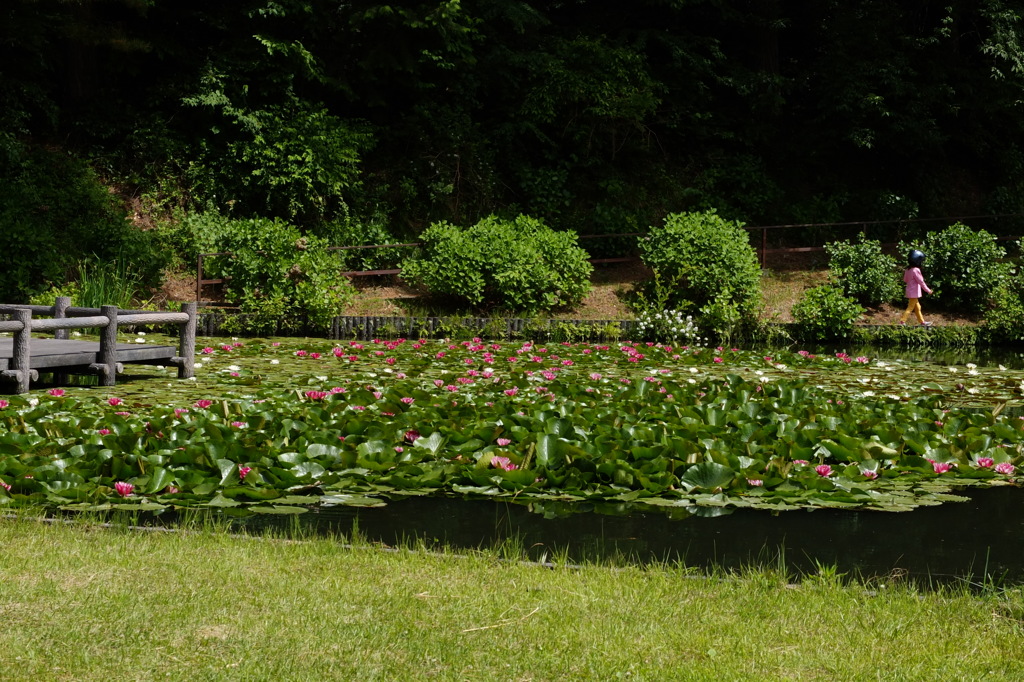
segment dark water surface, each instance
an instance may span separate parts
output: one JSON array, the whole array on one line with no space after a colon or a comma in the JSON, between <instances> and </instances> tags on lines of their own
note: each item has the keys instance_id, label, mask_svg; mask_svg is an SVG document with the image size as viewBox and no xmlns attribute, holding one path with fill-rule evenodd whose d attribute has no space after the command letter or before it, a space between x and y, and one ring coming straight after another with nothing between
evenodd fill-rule
<instances>
[{"instance_id":1,"label":"dark water surface","mask_svg":"<svg viewBox=\"0 0 1024 682\"><path fill-rule=\"evenodd\" d=\"M752 565L779 567L782 562L791 573L813 573L819 564L863 578L900 574L919 580L942 582L963 578L1024 582L1024 489L1004 487L966 492L971 502L946 504L899 513L838 510L790 511L779 513L742 509L724 517L672 519L663 515L637 512L623 517L585 512L549 519L515 503L423 497L394 501L381 508L320 507L298 517L299 526L308 532L350 534L356 529L367 540L392 546L417 541L459 549L487 548L515 538L534 560L564 552L570 562L623 556L634 562L679 561L690 567L736 569ZM296 518L256 516L238 520L238 525L251 531L293 527Z\"/></svg>"}]
</instances>

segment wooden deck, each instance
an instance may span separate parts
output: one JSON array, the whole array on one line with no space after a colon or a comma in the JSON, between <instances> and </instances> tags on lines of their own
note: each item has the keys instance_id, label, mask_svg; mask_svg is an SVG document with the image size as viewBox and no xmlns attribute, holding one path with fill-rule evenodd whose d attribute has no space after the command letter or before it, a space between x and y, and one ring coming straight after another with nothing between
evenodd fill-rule
<instances>
[{"instance_id":1,"label":"wooden deck","mask_svg":"<svg viewBox=\"0 0 1024 682\"><path fill-rule=\"evenodd\" d=\"M31 339L31 349L30 368L49 371L57 369L67 373L75 373L76 369L83 373L88 373L90 365L99 362L100 344L96 342L52 339ZM156 364L171 365L170 359L178 355L176 347L168 346L119 343L116 346L118 364ZM0 338L0 370L9 369L13 356L13 338Z\"/></svg>"}]
</instances>

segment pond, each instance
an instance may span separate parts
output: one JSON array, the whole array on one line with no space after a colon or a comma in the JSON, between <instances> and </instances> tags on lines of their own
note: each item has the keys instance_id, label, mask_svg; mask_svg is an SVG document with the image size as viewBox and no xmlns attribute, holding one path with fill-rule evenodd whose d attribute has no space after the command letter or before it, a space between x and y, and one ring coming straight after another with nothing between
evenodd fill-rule
<instances>
[{"instance_id":1,"label":"pond","mask_svg":"<svg viewBox=\"0 0 1024 682\"><path fill-rule=\"evenodd\" d=\"M412 498L369 509L334 507L316 509L299 517L297 526L308 533L351 535L354 531L370 542L393 546L419 542L458 549L486 548L514 538L534 560L564 555L570 562L617 559L639 562L678 561L689 567L736 569L750 566L785 567L792 574L814 573L819 566L835 567L839 572L861 577L906 577L921 583L968 579L1019 582L1024 579L1024 515L1020 514L1024 493L1019 487L969 491L969 502L929 507L902 514L833 510L795 511L775 515L759 510L742 509L724 517L679 519L635 511L619 517L588 511L548 519L523 504L443 498ZM235 521L235 527L256 533L268 530L286 531L296 527L295 519L276 516L255 516Z\"/></svg>"},{"instance_id":2,"label":"pond","mask_svg":"<svg viewBox=\"0 0 1024 682\"><path fill-rule=\"evenodd\" d=\"M882 573L899 568L919 574L986 572L984 558L996 550L983 543L962 552L965 565L909 567L864 553L885 545L885 528L902 528L894 546L906 550L921 518L968 515L978 527L996 517L986 510L971 517L971 506L1016 494L1024 461L1024 371L1002 364L920 362L911 351L894 360L828 349L765 351L642 344L547 344L420 340L339 343L321 339L202 340L195 381L176 381L171 368L127 375L117 387L65 387L0 400L0 505L101 513L120 510L169 518L184 511L224 511L244 525L280 523L273 515L307 524L357 522L362 531L381 525L380 542L407 534L471 547L511 527L540 552L561 546L584 558L601 547L647 560L668 558L733 567L759 558L831 564ZM837 548L860 544L866 549L849 559ZM987 572L1010 571L998 556ZM927 537L919 547L943 544Z\"/></svg>"}]
</instances>

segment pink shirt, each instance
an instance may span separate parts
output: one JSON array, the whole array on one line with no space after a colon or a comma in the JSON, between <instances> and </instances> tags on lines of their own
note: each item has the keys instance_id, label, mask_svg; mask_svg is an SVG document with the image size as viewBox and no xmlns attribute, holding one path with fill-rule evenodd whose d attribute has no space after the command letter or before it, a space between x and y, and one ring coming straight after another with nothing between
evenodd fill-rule
<instances>
[{"instance_id":1,"label":"pink shirt","mask_svg":"<svg viewBox=\"0 0 1024 682\"><path fill-rule=\"evenodd\" d=\"M904 274L904 281L906 284L905 294L906 298L920 298L922 290L931 295L932 290L928 287L919 268L913 267L907 269Z\"/></svg>"}]
</instances>

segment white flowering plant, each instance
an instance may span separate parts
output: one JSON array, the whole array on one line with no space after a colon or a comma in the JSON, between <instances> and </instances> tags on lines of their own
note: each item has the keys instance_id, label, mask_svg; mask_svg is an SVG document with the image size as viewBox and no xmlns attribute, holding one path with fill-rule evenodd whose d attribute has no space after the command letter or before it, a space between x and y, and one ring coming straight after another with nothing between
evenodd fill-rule
<instances>
[{"instance_id":1,"label":"white flowering plant","mask_svg":"<svg viewBox=\"0 0 1024 682\"><path fill-rule=\"evenodd\" d=\"M692 315L684 315L682 311L671 309L660 311L654 311L649 309L642 312L637 319L637 330L642 336L651 340L678 343L682 342L693 345L707 344L707 338L701 336L701 330L694 321Z\"/></svg>"}]
</instances>

